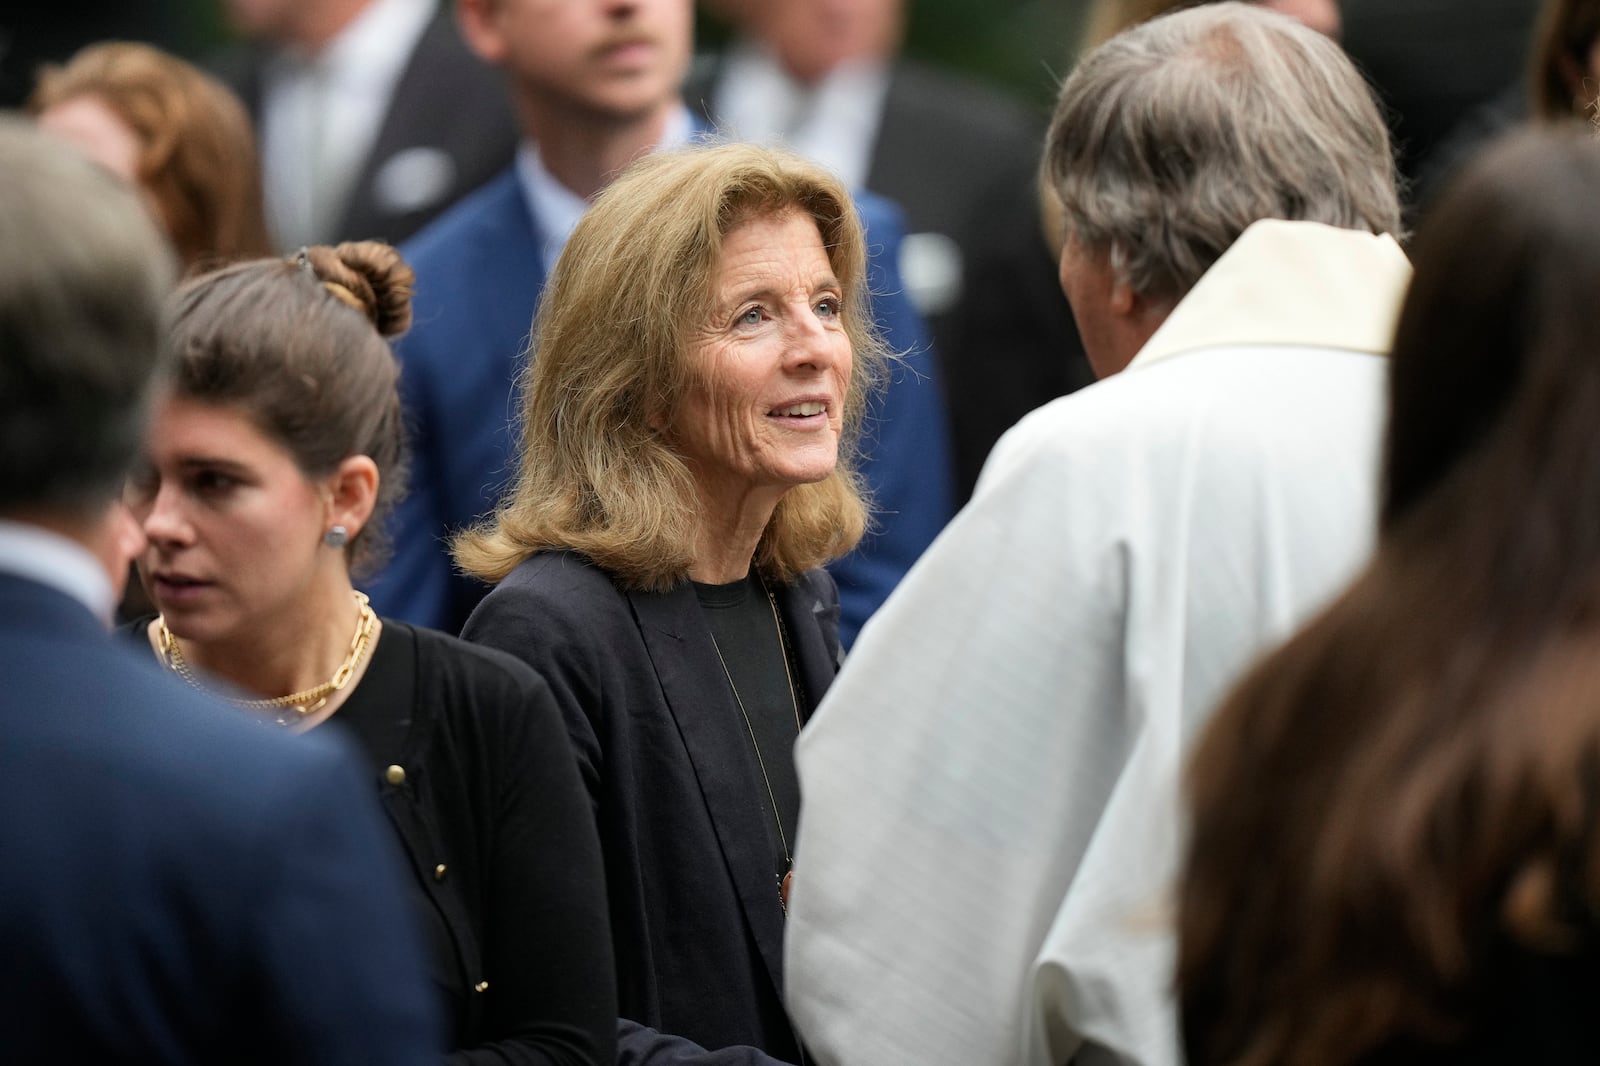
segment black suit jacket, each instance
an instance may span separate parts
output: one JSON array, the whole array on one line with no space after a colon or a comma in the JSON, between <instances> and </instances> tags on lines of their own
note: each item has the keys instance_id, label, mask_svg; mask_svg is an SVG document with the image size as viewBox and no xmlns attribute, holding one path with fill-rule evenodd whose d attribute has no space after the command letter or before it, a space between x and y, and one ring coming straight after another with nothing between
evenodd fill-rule
<instances>
[{"instance_id":1,"label":"black suit jacket","mask_svg":"<svg viewBox=\"0 0 1600 1066\"><path fill-rule=\"evenodd\" d=\"M947 322L948 342L940 349L947 396L961 398L950 406L949 418L957 481L957 499L963 503L970 497L993 446L1006 431L1033 409L1095 381L1069 304L1060 286L1058 265L1046 240L1033 167L1000 177L982 203L988 227L968 244L966 297Z\"/></svg>"},{"instance_id":2,"label":"black suit jacket","mask_svg":"<svg viewBox=\"0 0 1600 1066\"><path fill-rule=\"evenodd\" d=\"M1046 115L938 69L903 59L893 66L866 187L899 203L906 216L908 233L933 232L951 236L965 248L973 235L986 227L977 211L999 175L1036 169Z\"/></svg>"},{"instance_id":3,"label":"black suit jacket","mask_svg":"<svg viewBox=\"0 0 1600 1066\"><path fill-rule=\"evenodd\" d=\"M348 751L324 739L292 736L243 720L236 710L204 699L143 656L113 641L84 606L53 588L0 573L0 1014L0 1059L9 1062L166 1062L424 1063L437 1060L441 1039L392 840Z\"/></svg>"},{"instance_id":4,"label":"black suit jacket","mask_svg":"<svg viewBox=\"0 0 1600 1066\"><path fill-rule=\"evenodd\" d=\"M332 240L380 239L397 245L462 197L486 183L509 165L516 151L518 133L509 93L500 73L468 51L449 12L442 12L430 23L406 64L368 157L360 169ZM240 94L255 121L260 121L264 71L272 53L257 47L221 59L216 72ZM393 188L416 194L423 186L402 178L406 161L421 158L447 166L448 177L426 201L413 204L396 202Z\"/></svg>"},{"instance_id":5,"label":"black suit jacket","mask_svg":"<svg viewBox=\"0 0 1600 1066\"><path fill-rule=\"evenodd\" d=\"M542 552L526 560L480 602L462 635L524 658L547 679L564 713L580 769L595 804L606 864L618 973L622 1061L752 1063L798 1060L798 1044L782 1005L783 913L771 865L759 771L694 591L687 582L662 594L624 591L586 557L570 552ZM819 570L775 591L803 690L802 714L809 717L836 673L838 601L831 578ZM734 1049L707 1060L674 1036L708 1049Z\"/></svg>"}]
</instances>

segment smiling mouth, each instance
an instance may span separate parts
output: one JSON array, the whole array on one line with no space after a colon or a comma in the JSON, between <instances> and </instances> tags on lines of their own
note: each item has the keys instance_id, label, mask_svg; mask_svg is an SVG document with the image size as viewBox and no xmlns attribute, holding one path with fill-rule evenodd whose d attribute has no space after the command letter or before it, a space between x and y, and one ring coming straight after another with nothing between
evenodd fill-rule
<instances>
[{"instance_id":1,"label":"smiling mouth","mask_svg":"<svg viewBox=\"0 0 1600 1066\"><path fill-rule=\"evenodd\" d=\"M794 404L781 408L774 409L770 414L780 417L808 417L825 413L828 405L820 402L808 401Z\"/></svg>"}]
</instances>

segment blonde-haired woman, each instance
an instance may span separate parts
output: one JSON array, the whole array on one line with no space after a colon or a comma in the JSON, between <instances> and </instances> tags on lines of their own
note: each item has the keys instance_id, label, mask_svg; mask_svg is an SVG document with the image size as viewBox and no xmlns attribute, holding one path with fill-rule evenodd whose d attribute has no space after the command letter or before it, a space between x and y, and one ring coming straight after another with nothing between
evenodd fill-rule
<instances>
[{"instance_id":1,"label":"blonde-haired woman","mask_svg":"<svg viewBox=\"0 0 1600 1066\"><path fill-rule=\"evenodd\" d=\"M544 293L523 404L525 440L514 488L487 524L457 540L457 560L471 573L497 584L467 623L463 636L521 655L553 684L599 819L616 944L623 1049L641 1055L684 1040L710 1049L745 1045L755 1060L800 1061L799 1043L781 1004L784 897L800 799L790 749L833 677L839 656L837 591L821 566L852 548L868 522L852 459L867 394L886 360L867 305L865 238L846 189L826 171L787 155L741 144L647 157L602 194L575 230Z\"/></svg>"},{"instance_id":2,"label":"blonde-haired woman","mask_svg":"<svg viewBox=\"0 0 1600 1066\"><path fill-rule=\"evenodd\" d=\"M127 497L150 542L140 566L161 614L135 630L162 664L196 687L220 689L265 726L343 732L360 750L408 861L418 918L432 948L433 973L451 1028L452 1063L601 1065L612 1062L614 994L599 845L548 685L522 662L435 632L376 617L350 578L378 555L382 516L403 487L398 369L385 340L409 324L412 271L388 245L365 242L307 249L295 258L252 260L197 277L181 288L173 304L176 377L155 411L145 458L130 481Z\"/></svg>"}]
</instances>

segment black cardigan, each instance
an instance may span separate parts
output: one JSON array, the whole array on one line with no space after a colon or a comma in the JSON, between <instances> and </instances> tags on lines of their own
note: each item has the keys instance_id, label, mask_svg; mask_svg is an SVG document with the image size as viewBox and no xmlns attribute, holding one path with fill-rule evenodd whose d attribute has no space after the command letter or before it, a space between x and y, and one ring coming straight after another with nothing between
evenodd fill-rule
<instances>
[{"instance_id":1,"label":"black cardigan","mask_svg":"<svg viewBox=\"0 0 1600 1066\"><path fill-rule=\"evenodd\" d=\"M615 937L623 1061L699 1062L698 1048L731 1049L713 1057L717 1064L798 1061L799 1046L782 1004L783 912L773 875L758 767L693 589L686 581L666 593L625 592L607 573L576 552L541 552L524 561L482 601L462 632L465 637L511 652L530 663L548 680L560 707L599 821ZM827 573L816 569L774 590L805 698L801 713L808 718L838 669L838 595Z\"/></svg>"},{"instance_id":2,"label":"black cardigan","mask_svg":"<svg viewBox=\"0 0 1600 1066\"><path fill-rule=\"evenodd\" d=\"M602 865L594 827L549 686L521 661L435 632L388 619L360 684L322 728L352 733L367 756L386 812L397 831L414 877L411 881L452 1032L453 1063L610 1065L613 1061L615 1000ZM147 626L132 627L142 641Z\"/></svg>"}]
</instances>

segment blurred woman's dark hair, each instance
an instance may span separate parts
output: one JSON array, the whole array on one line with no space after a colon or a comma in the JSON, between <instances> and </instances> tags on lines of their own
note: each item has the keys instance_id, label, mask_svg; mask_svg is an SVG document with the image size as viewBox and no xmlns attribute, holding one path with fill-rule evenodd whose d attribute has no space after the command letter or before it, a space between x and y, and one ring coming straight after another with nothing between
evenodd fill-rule
<instances>
[{"instance_id":1,"label":"blurred woman's dark hair","mask_svg":"<svg viewBox=\"0 0 1600 1066\"><path fill-rule=\"evenodd\" d=\"M1516 983L1530 971L1561 972L1586 945L1592 969L1600 916L1600 430L1600 146L1568 129L1524 132L1490 150L1439 201L1415 241L1416 275L1395 338L1379 551L1369 567L1333 606L1246 677L1215 718L1196 751L1189 784L1195 820L1181 896L1179 983L1190 1066L1452 1061L1450 1047L1481 1046L1485 1027L1514 1009Z\"/></svg>"},{"instance_id":2,"label":"blurred woman's dark hair","mask_svg":"<svg viewBox=\"0 0 1600 1066\"><path fill-rule=\"evenodd\" d=\"M1591 55L1600 36L1600 0L1545 0L1533 30L1529 70L1530 97L1534 116L1545 121L1555 121L1588 116L1600 91L1591 71Z\"/></svg>"}]
</instances>

